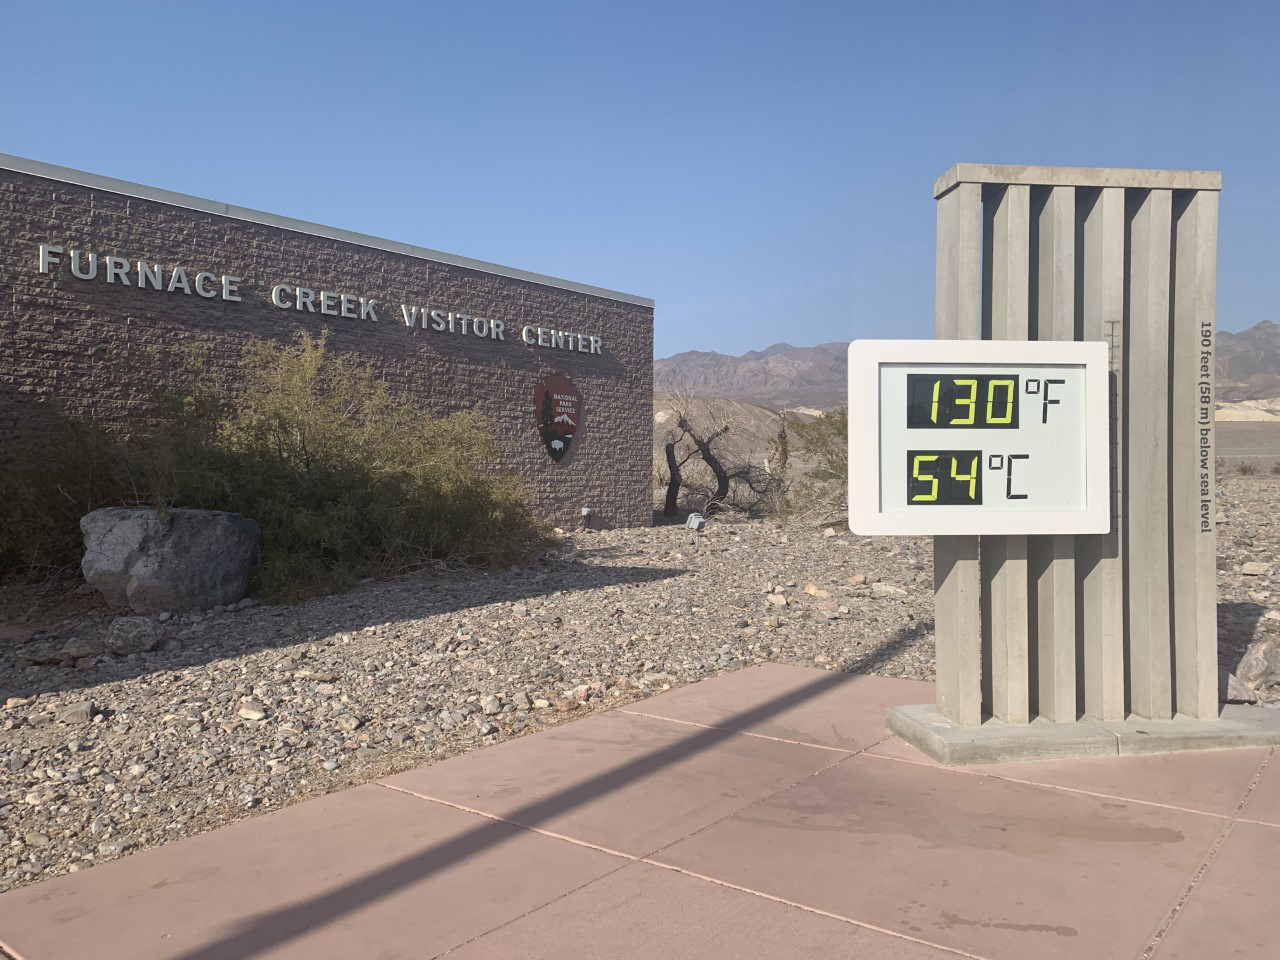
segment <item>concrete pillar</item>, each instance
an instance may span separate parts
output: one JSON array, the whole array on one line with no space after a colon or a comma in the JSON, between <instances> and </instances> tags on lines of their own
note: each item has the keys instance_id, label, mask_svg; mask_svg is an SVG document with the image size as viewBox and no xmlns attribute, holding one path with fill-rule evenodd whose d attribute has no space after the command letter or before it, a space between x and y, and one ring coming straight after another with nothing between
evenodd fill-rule
<instances>
[{"instance_id":1,"label":"concrete pillar","mask_svg":"<svg viewBox=\"0 0 1280 960\"><path fill-rule=\"evenodd\" d=\"M1029 720L1029 643L1028 538L1024 536L995 537L981 537L981 573L983 585L984 651L991 651L984 659L984 711L1009 724L1026 724ZM987 283L985 331L991 339L1026 340L1029 332L1030 186L1014 184L987 189L985 200L988 227L984 243Z\"/></svg>"},{"instance_id":2,"label":"concrete pillar","mask_svg":"<svg viewBox=\"0 0 1280 960\"><path fill-rule=\"evenodd\" d=\"M1034 643L1030 646L1034 663L1032 701L1036 714L1057 722L1076 721L1076 591L1075 536L1044 536L1031 538L1028 546ZM1031 340L1075 340L1076 244L1075 188L1067 186L1035 187L1032 192L1032 214L1031 255L1027 266L1033 279L1031 303Z\"/></svg>"},{"instance_id":3,"label":"concrete pillar","mask_svg":"<svg viewBox=\"0 0 1280 960\"><path fill-rule=\"evenodd\" d=\"M1215 488L1213 396L1214 336L1215 318L1217 193L1206 191L1174 194L1173 361L1172 444L1173 556L1181 559L1175 567L1172 586L1175 671L1175 705L1178 713L1200 718L1216 717L1218 704L1217 647L1197 642L1198 637L1216 634L1216 539L1213 532L1216 507L1213 498Z\"/></svg>"},{"instance_id":4,"label":"concrete pillar","mask_svg":"<svg viewBox=\"0 0 1280 960\"><path fill-rule=\"evenodd\" d=\"M1083 618L1081 625L1085 700L1084 716L1099 720L1124 720L1126 713L1124 654L1124 572L1120 537L1123 526L1124 482L1124 458L1119 455L1121 437L1115 426L1126 421L1123 405L1125 358L1124 343L1125 211L1123 187L1104 187L1080 191L1084 195L1077 207L1082 252L1080 271L1082 284L1083 340L1108 342L1110 348L1112 436L1110 466L1112 481L1112 530L1106 535L1080 538L1077 545L1077 568L1081 581Z\"/></svg>"},{"instance_id":5,"label":"concrete pillar","mask_svg":"<svg viewBox=\"0 0 1280 960\"><path fill-rule=\"evenodd\" d=\"M975 725L981 722L981 673L982 651L978 537L934 537L936 685L936 712L958 724ZM981 334L981 285L982 217L981 186L976 183L960 184L939 201L937 211L938 238L936 266L935 334L940 339L979 339Z\"/></svg>"},{"instance_id":6,"label":"concrete pillar","mask_svg":"<svg viewBox=\"0 0 1280 960\"><path fill-rule=\"evenodd\" d=\"M1130 657L1130 712L1145 719L1163 719L1173 716L1172 642L1170 616L1169 467L1169 368L1170 270L1172 191L1166 189L1132 190L1127 199L1129 223L1126 332L1128 348L1127 419L1123 425L1123 445L1127 452L1129 500L1125 511L1128 597L1128 642Z\"/></svg>"},{"instance_id":7,"label":"concrete pillar","mask_svg":"<svg viewBox=\"0 0 1280 960\"><path fill-rule=\"evenodd\" d=\"M938 180L938 279L935 331L938 338L1105 340L1111 347L1113 529L1101 536L935 538L938 714L958 725L979 725L984 712L1012 727L1037 719L1062 727L1081 721L1162 720L1180 714L1203 719L1217 717L1212 379L1218 173L999 166L961 164Z\"/></svg>"}]
</instances>

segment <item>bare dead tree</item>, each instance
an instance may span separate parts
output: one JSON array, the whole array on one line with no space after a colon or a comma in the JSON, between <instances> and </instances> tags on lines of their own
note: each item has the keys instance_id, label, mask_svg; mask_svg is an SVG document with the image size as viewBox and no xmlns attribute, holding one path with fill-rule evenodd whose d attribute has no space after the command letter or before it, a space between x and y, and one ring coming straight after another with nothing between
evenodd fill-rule
<instances>
[{"instance_id":1,"label":"bare dead tree","mask_svg":"<svg viewBox=\"0 0 1280 960\"><path fill-rule=\"evenodd\" d=\"M668 441L665 445L665 455L668 468L668 479L663 512L663 516L674 516L677 512L678 498L682 480L680 468L694 455L696 449L687 453L683 458L677 458L676 449L678 445L685 438L683 430L678 436L670 434Z\"/></svg>"},{"instance_id":2,"label":"bare dead tree","mask_svg":"<svg viewBox=\"0 0 1280 960\"><path fill-rule=\"evenodd\" d=\"M676 393L670 400L670 408L675 417L675 426L668 431L664 444L664 455L666 463L666 488L663 511L663 516L674 516L678 513L681 490L687 486L682 468L696 457L701 459L711 471L715 479L716 488L703 507L703 512L709 516L724 502L729 493L731 477L713 448L714 443L729 431L729 424L723 421L713 424L710 430L693 424L691 410L693 397Z\"/></svg>"},{"instance_id":3,"label":"bare dead tree","mask_svg":"<svg viewBox=\"0 0 1280 960\"><path fill-rule=\"evenodd\" d=\"M695 431L686 414L681 414L676 423L695 445L695 449L716 479L716 490L706 503L703 511L706 516L711 516L724 502L729 495L730 476L712 449L712 444L729 431L730 426L726 423L704 437ZM668 492L668 499L672 498L670 486Z\"/></svg>"}]
</instances>

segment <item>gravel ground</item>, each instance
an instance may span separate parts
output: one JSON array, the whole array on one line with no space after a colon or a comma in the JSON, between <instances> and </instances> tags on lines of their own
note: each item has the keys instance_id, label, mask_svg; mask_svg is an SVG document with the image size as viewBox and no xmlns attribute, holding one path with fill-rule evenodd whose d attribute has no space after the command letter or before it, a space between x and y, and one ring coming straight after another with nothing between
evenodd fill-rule
<instances>
[{"instance_id":1,"label":"gravel ground","mask_svg":"<svg viewBox=\"0 0 1280 960\"><path fill-rule=\"evenodd\" d=\"M570 535L562 551L537 567L486 575L444 570L363 585L347 594L288 607L261 606L199 617L131 618L112 632L107 612L61 623L10 649L0 670L0 888L28 883L437 759L764 659L922 679L932 675L931 564L926 540L877 540L755 523L716 523L693 544L691 532L676 526ZM101 647L123 636L129 642L161 643L154 651L115 656Z\"/></svg>"},{"instance_id":2,"label":"gravel ground","mask_svg":"<svg viewBox=\"0 0 1280 960\"><path fill-rule=\"evenodd\" d=\"M8 645L0 667L0 890L29 883L534 730L701 678L766 660L921 679L933 677L931 553L926 538L868 538L752 523L717 522L695 542L682 526L567 535L563 550L536 567L484 575L443 569L364 585L347 594L288 607L260 606L202 616L131 619L122 626L105 611L79 616ZM1230 670L1251 639L1280 626L1271 591L1271 562L1280 531L1280 476L1228 476L1221 482L1219 548L1221 659ZM119 656L103 651L103 642L159 644L155 650Z\"/></svg>"}]
</instances>

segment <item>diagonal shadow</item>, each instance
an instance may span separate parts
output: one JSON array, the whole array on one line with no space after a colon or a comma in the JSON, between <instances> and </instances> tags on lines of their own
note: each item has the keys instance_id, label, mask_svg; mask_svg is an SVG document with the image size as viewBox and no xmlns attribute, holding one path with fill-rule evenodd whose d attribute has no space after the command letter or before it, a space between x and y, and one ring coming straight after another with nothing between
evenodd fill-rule
<instances>
[{"instance_id":1,"label":"diagonal shadow","mask_svg":"<svg viewBox=\"0 0 1280 960\"><path fill-rule=\"evenodd\" d=\"M725 719L719 727L701 730L692 736L510 813L503 821L488 821L459 836L402 859L349 882L341 888L298 903L264 912L242 922L237 930L216 941L174 956L171 960L245 960L289 940L334 923L353 912L517 835L520 827L531 828L653 774L692 755L710 749L754 725L847 682L846 673L865 673L884 663L914 641L914 631L900 630L885 642L839 672L830 672L798 689Z\"/></svg>"},{"instance_id":2,"label":"diagonal shadow","mask_svg":"<svg viewBox=\"0 0 1280 960\"><path fill-rule=\"evenodd\" d=\"M504 574L465 581L435 580L424 574L418 582L425 588L422 592L392 589L398 581L385 581L383 588L366 594L350 593L317 600L313 609L323 606L324 631L330 635L401 620L441 618L486 605L545 598L554 593L593 590L608 586L637 586L688 575L681 568L596 565L574 561L532 579L523 571L518 575ZM198 666L220 659L251 655L263 650L287 647L310 641L311 629L287 637L279 630L289 619L289 608L258 607L220 625L218 641L199 636L174 651L164 649L117 658L103 654L98 665L85 668L70 668L48 665L31 670L22 665L22 648L0 649L0 690L11 696L65 692L136 678L154 673ZM428 592L435 586L443 588L443 596Z\"/></svg>"}]
</instances>

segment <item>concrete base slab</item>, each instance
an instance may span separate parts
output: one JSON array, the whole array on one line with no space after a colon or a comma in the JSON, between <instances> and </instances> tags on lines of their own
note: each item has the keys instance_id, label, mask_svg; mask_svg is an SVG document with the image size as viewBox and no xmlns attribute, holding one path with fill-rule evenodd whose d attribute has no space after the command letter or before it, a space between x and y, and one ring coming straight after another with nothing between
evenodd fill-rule
<instances>
[{"instance_id":1,"label":"concrete base slab","mask_svg":"<svg viewBox=\"0 0 1280 960\"><path fill-rule=\"evenodd\" d=\"M1191 750L1265 746L1280 744L1280 711L1242 705L1225 705L1218 720L1198 720L1182 716L1164 722L1132 718L1120 722L1082 720L1072 723L1058 723L1038 718L1025 725L1012 725L990 718L977 727L961 727L938 714L933 703L889 708L886 718L888 730L941 764L953 765L1163 753Z\"/></svg>"},{"instance_id":2,"label":"concrete base slab","mask_svg":"<svg viewBox=\"0 0 1280 960\"><path fill-rule=\"evenodd\" d=\"M1086 721L1063 725L1038 717L1026 725L1010 725L990 718L976 728L957 725L938 714L933 703L889 708L886 720L889 731L945 766L1036 759L1054 759L1117 755L1116 736L1099 725Z\"/></svg>"},{"instance_id":3,"label":"concrete base slab","mask_svg":"<svg viewBox=\"0 0 1280 960\"><path fill-rule=\"evenodd\" d=\"M1280 744L1280 710L1239 704L1226 704L1221 707L1219 719L1205 721L1179 715L1171 720L1154 721L1131 718L1122 722L1106 722L1099 724L1118 737L1118 754L1125 755L1171 752L1200 749L1217 749Z\"/></svg>"}]
</instances>

